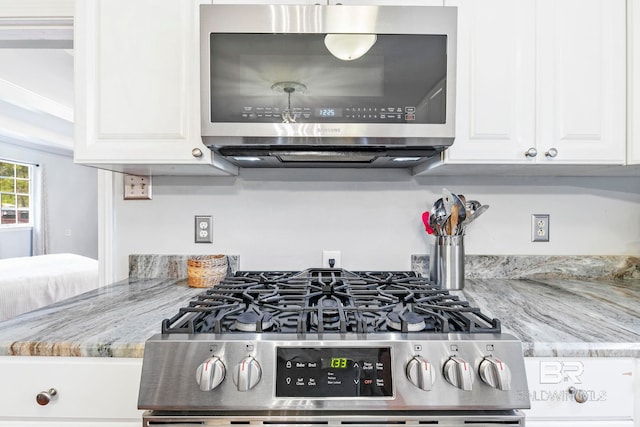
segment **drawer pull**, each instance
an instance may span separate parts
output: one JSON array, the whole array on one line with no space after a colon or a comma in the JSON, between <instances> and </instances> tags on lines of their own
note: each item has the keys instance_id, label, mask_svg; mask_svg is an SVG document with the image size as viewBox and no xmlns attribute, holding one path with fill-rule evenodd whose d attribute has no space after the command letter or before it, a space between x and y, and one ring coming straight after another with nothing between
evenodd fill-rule
<instances>
[{"instance_id":1,"label":"drawer pull","mask_svg":"<svg viewBox=\"0 0 640 427\"><path fill-rule=\"evenodd\" d=\"M568 389L569 394L573 395L574 398L577 403L585 403L588 399L588 393L584 390L577 389L573 386Z\"/></svg>"},{"instance_id":2,"label":"drawer pull","mask_svg":"<svg viewBox=\"0 0 640 427\"><path fill-rule=\"evenodd\" d=\"M57 397L57 391L55 388L51 388L47 391L43 391L37 394L36 399L37 403L40 405L44 406L50 403L53 399Z\"/></svg>"}]
</instances>

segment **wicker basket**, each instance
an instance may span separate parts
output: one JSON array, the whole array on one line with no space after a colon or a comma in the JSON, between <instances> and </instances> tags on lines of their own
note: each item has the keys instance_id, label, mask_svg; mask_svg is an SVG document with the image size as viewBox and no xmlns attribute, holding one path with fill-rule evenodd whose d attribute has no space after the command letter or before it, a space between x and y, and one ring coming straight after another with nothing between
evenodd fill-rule
<instances>
[{"instance_id":1,"label":"wicker basket","mask_svg":"<svg viewBox=\"0 0 640 427\"><path fill-rule=\"evenodd\" d=\"M224 255L200 255L189 257L187 262L188 270L188 286L198 288L206 288L211 287L219 283L227 275L227 257Z\"/></svg>"}]
</instances>

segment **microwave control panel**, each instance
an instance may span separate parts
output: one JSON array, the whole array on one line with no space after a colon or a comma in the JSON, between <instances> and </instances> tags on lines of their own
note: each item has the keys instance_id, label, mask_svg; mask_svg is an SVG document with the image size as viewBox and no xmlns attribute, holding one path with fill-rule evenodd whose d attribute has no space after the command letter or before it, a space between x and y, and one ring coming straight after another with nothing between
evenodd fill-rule
<instances>
[{"instance_id":1,"label":"microwave control panel","mask_svg":"<svg viewBox=\"0 0 640 427\"><path fill-rule=\"evenodd\" d=\"M375 123L399 123L414 122L416 119L416 108L412 106L389 106L385 107L320 107L316 108L306 107L292 107L289 114L297 120L303 121L324 122L352 122ZM242 121L251 122L280 122L285 109L278 107L244 106L240 114Z\"/></svg>"}]
</instances>

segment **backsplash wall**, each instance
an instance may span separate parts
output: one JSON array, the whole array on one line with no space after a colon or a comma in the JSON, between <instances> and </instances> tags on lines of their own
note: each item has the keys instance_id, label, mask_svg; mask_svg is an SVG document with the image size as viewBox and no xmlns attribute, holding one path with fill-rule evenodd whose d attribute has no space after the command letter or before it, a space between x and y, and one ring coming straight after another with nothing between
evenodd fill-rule
<instances>
[{"instance_id":1,"label":"backsplash wall","mask_svg":"<svg viewBox=\"0 0 640 427\"><path fill-rule=\"evenodd\" d=\"M407 170L342 170L300 169L274 170L244 169L239 177L153 177L153 200L127 201L122 200L122 175L114 174L117 279L128 277L128 254L150 253L167 254L219 253L240 254L240 269L302 269L321 265L322 250L341 250L342 266L349 269L410 269L410 254L428 253L432 238L425 233L419 216L441 195L442 187L492 206L485 214L469 226L465 242L466 254L482 255L640 255L640 177L610 178L562 177L412 177ZM531 243L531 217L533 213L550 213L550 243ZM213 244L194 244L194 215L213 215Z\"/></svg>"}]
</instances>

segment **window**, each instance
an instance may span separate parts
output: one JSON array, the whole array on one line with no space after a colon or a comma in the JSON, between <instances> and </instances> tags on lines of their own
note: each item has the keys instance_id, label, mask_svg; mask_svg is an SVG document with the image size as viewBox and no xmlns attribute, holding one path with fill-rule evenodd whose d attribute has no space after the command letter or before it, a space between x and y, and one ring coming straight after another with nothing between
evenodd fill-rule
<instances>
[{"instance_id":1,"label":"window","mask_svg":"<svg viewBox=\"0 0 640 427\"><path fill-rule=\"evenodd\" d=\"M1 212L0 227L7 227L21 225L32 225L32 197L31 166L27 165L0 160L0 208Z\"/></svg>"}]
</instances>

